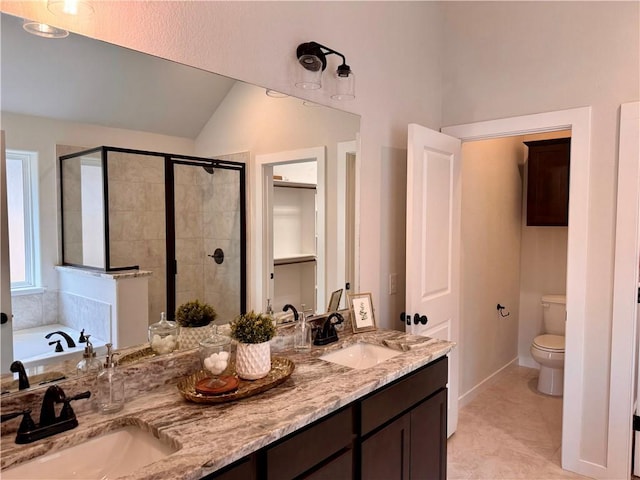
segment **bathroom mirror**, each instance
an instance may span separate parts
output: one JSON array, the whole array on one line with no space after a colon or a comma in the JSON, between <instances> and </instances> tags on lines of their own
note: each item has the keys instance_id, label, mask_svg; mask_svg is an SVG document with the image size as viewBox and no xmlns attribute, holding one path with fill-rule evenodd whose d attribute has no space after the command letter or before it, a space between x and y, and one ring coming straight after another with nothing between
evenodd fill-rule
<instances>
[{"instance_id":1,"label":"bathroom mirror","mask_svg":"<svg viewBox=\"0 0 640 480\"><path fill-rule=\"evenodd\" d=\"M355 141L359 128L359 116L322 106L304 104L301 99L268 97L263 88L74 34L64 39L44 39L27 34L22 28L22 19L2 13L1 40L1 115L7 150L37 152L36 176L39 236L37 258L43 288L12 298L13 321L20 323L20 315L31 327L56 323L60 308L57 296L61 287L55 266L61 262L59 176L56 149L60 145L88 149L103 145L245 162L250 173L255 155L321 146L327 150L326 182L336 183L337 170L334 166L339 142ZM326 198L327 215L342 218L336 212L346 207L338 196ZM327 234L327 257L331 258L339 241L334 232ZM326 292L344 287L326 280ZM149 323L159 320L150 316ZM246 283L253 284L250 275Z\"/></svg>"}]
</instances>

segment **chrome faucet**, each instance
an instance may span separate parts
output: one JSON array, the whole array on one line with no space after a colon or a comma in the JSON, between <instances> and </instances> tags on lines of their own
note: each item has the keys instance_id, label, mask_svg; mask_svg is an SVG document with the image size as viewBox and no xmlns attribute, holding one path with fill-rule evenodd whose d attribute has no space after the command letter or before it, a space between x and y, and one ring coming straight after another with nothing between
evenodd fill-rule
<instances>
[{"instance_id":1,"label":"chrome faucet","mask_svg":"<svg viewBox=\"0 0 640 480\"><path fill-rule=\"evenodd\" d=\"M85 398L90 398L91 392L87 391L76 395L72 397L67 397L61 387L57 385L52 385L46 390L41 407L40 418L40 422L37 426L30 416L31 409L5 414L2 414L2 422L21 416L23 417L17 432L15 443L20 444L30 443L74 428L78 426L78 422L74 412L69 402ZM63 404L60 414L56 417L55 404Z\"/></svg>"},{"instance_id":2,"label":"chrome faucet","mask_svg":"<svg viewBox=\"0 0 640 480\"><path fill-rule=\"evenodd\" d=\"M21 361L17 360L10 365L10 371L13 373L18 373L19 390L27 389L30 388L30 383L23 364Z\"/></svg>"},{"instance_id":3,"label":"chrome faucet","mask_svg":"<svg viewBox=\"0 0 640 480\"><path fill-rule=\"evenodd\" d=\"M62 331L55 331L46 335L45 338L49 340L52 335L58 334L65 338L68 348L73 348L77 347L73 339L66 333ZM58 351L60 350L55 350Z\"/></svg>"}]
</instances>

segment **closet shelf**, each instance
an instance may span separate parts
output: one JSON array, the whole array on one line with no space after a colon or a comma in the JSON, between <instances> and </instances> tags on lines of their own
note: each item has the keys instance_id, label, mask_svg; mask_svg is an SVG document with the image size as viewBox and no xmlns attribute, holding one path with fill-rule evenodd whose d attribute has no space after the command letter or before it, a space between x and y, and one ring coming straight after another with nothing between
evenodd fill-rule
<instances>
[{"instance_id":1,"label":"closet shelf","mask_svg":"<svg viewBox=\"0 0 640 480\"><path fill-rule=\"evenodd\" d=\"M312 190L316 190L317 187L316 184L306 183L294 182L278 180L274 180L273 187L290 188L307 189Z\"/></svg>"},{"instance_id":2,"label":"closet shelf","mask_svg":"<svg viewBox=\"0 0 640 480\"><path fill-rule=\"evenodd\" d=\"M275 258L274 259L274 266L283 265L296 264L300 263L315 262L317 258L312 254L300 254Z\"/></svg>"}]
</instances>

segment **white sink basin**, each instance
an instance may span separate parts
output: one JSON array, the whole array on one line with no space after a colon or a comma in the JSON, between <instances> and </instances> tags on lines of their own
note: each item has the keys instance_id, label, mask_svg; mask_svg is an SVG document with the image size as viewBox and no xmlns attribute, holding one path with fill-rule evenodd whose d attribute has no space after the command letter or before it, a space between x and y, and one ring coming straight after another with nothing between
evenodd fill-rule
<instances>
[{"instance_id":1,"label":"white sink basin","mask_svg":"<svg viewBox=\"0 0 640 480\"><path fill-rule=\"evenodd\" d=\"M382 346L361 342L359 342L318 357L323 360L356 369L364 369L369 368L396 356L402 353Z\"/></svg>"},{"instance_id":2,"label":"white sink basin","mask_svg":"<svg viewBox=\"0 0 640 480\"><path fill-rule=\"evenodd\" d=\"M31 460L9 469L0 472L2 480L25 479L33 480L44 479L48 480L67 479L110 479L126 475L144 466L162 459L174 453L177 449L159 440L150 433L135 426L128 426L111 431L78 445L63 449Z\"/></svg>"}]
</instances>

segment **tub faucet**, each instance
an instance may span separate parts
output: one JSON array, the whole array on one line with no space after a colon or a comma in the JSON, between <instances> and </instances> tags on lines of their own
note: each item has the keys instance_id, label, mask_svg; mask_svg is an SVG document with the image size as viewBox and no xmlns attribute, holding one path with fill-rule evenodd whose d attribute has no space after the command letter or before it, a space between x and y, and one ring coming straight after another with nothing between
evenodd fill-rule
<instances>
[{"instance_id":1,"label":"tub faucet","mask_svg":"<svg viewBox=\"0 0 640 480\"><path fill-rule=\"evenodd\" d=\"M21 361L18 360L13 362L10 366L10 371L14 373L18 373L19 390L27 389L30 388L30 383L23 364Z\"/></svg>"},{"instance_id":2,"label":"tub faucet","mask_svg":"<svg viewBox=\"0 0 640 480\"><path fill-rule=\"evenodd\" d=\"M65 338L68 348L73 348L77 347L73 339L66 333L62 331L55 331L46 335L45 338L49 340L52 335L58 334Z\"/></svg>"}]
</instances>

